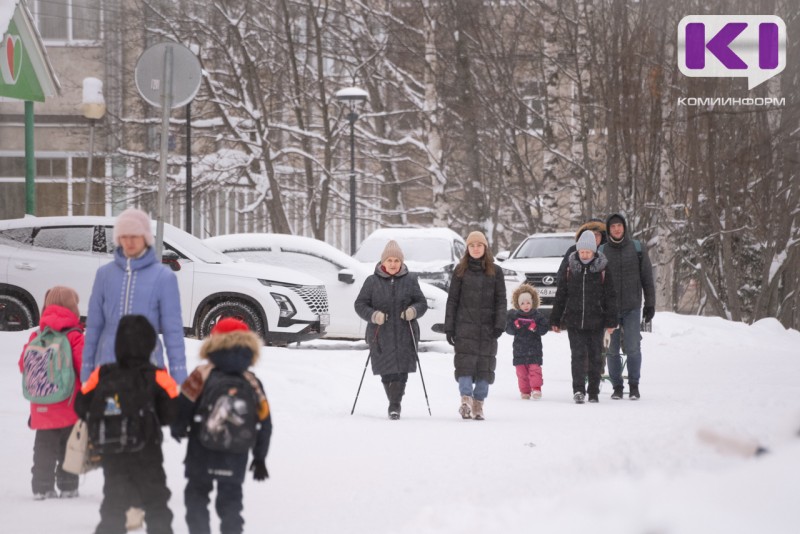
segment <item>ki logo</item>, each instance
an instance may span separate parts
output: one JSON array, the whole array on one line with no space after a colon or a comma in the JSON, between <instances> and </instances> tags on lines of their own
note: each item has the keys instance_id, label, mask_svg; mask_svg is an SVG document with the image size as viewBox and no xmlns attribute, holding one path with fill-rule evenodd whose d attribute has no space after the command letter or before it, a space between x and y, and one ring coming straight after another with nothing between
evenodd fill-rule
<instances>
[{"instance_id":1,"label":"ki logo","mask_svg":"<svg viewBox=\"0 0 800 534\"><path fill-rule=\"evenodd\" d=\"M786 64L786 27L782 18L772 15L693 15L682 18L678 26L678 65L681 72L688 77L747 77L748 89L752 89L783 71Z\"/></svg>"}]
</instances>

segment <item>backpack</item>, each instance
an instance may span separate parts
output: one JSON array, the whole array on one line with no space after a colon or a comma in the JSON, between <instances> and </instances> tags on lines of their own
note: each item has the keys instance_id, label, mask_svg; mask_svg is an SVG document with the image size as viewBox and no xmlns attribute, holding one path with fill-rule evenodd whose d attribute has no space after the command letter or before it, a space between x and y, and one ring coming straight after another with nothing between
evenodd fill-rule
<instances>
[{"instance_id":1,"label":"backpack","mask_svg":"<svg viewBox=\"0 0 800 534\"><path fill-rule=\"evenodd\" d=\"M101 370L99 380L90 403L87 420L93 452L103 455L136 452L142 450L148 441L160 442L160 426L156 412L154 399L155 393L153 384L148 380L142 369L121 369L114 363Z\"/></svg>"},{"instance_id":2,"label":"backpack","mask_svg":"<svg viewBox=\"0 0 800 534\"><path fill-rule=\"evenodd\" d=\"M198 426L198 439L203 446L211 450L235 453L245 453L255 445L259 422L257 410L259 401L255 388L246 377L238 373L230 374L217 370L213 370L206 381L194 418Z\"/></svg>"},{"instance_id":3,"label":"backpack","mask_svg":"<svg viewBox=\"0 0 800 534\"><path fill-rule=\"evenodd\" d=\"M79 327L63 331L54 330L48 326L39 332L27 345L23 357L23 366L22 387L24 397L31 402L39 404L52 404L64 401L72 396L76 379L71 345L67 335L70 331L80 331Z\"/></svg>"}]
</instances>

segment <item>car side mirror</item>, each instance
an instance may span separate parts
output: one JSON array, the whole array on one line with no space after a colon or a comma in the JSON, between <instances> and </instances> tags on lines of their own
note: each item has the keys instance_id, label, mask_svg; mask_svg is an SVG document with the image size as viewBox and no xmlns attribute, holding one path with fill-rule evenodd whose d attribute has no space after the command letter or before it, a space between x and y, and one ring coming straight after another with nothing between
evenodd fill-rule
<instances>
[{"instance_id":1,"label":"car side mirror","mask_svg":"<svg viewBox=\"0 0 800 534\"><path fill-rule=\"evenodd\" d=\"M495 254L495 259L499 262L505 261L509 257L510 253L508 250L498 252L496 256Z\"/></svg>"},{"instance_id":2,"label":"car side mirror","mask_svg":"<svg viewBox=\"0 0 800 534\"><path fill-rule=\"evenodd\" d=\"M342 269L338 274L338 280L346 284L354 284L355 280L353 273L348 269Z\"/></svg>"},{"instance_id":3,"label":"car side mirror","mask_svg":"<svg viewBox=\"0 0 800 534\"><path fill-rule=\"evenodd\" d=\"M176 272L181 270L181 265L179 261L179 256L173 251L164 251L162 255L162 263L168 266L171 270Z\"/></svg>"}]
</instances>

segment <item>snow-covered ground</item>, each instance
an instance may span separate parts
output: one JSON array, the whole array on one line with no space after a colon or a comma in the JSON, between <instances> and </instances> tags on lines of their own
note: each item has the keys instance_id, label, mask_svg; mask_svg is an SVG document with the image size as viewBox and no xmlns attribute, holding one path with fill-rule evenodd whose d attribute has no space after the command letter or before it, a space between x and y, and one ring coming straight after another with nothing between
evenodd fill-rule
<instances>
[{"instance_id":1,"label":"snow-covered ground","mask_svg":"<svg viewBox=\"0 0 800 534\"><path fill-rule=\"evenodd\" d=\"M645 334L641 401L611 401L607 384L597 405L572 403L567 335L551 333L545 336L544 397L540 402L520 400L510 356L511 337L502 336L497 377L485 405L486 421L462 421L457 414L458 394L453 376L451 347L439 342L424 344L420 356L432 413L429 417L419 375L411 375L400 422L386 419L386 401L379 380L368 372L354 416L349 415L367 355L364 343L321 341L295 348L265 348L257 372L268 389L274 420L273 442L267 462L271 478L264 483L245 482L245 515L247 532L354 534L417 534L518 532L640 534L797 532L796 504L800 489L800 331L788 331L771 318L750 326L717 319L658 313L651 334ZM5 372L1 374L3 446L0 503L3 533L87 533L97 524L103 474L98 470L82 477L78 500L34 502L31 497L30 471L34 433L26 428L27 405L21 394L17 358L28 333L0 333L0 346ZM164 447L176 534L185 532L182 463L184 446L169 439ZM698 439L698 430L711 430L743 440L756 440L770 449L769 454L752 459L721 453ZM189 339L190 364L195 363L199 342Z\"/></svg>"}]
</instances>

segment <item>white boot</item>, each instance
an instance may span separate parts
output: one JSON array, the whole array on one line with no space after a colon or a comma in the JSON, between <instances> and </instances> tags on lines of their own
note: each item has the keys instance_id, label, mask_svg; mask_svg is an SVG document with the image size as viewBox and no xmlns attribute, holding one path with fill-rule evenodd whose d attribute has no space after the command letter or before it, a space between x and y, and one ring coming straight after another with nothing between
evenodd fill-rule
<instances>
[{"instance_id":1,"label":"white boot","mask_svg":"<svg viewBox=\"0 0 800 534\"><path fill-rule=\"evenodd\" d=\"M470 419L471 415L473 402L473 398L469 396L463 395L461 398L461 405L459 409L459 412L463 419Z\"/></svg>"},{"instance_id":2,"label":"white boot","mask_svg":"<svg viewBox=\"0 0 800 534\"><path fill-rule=\"evenodd\" d=\"M473 418L476 420L484 420L483 407L484 401L474 400L473 403Z\"/></svg>"},{"instance_id":3,"label":"white boot","mask_svg":"<svg viewBox=\"0 0 800 534\"><path fill-rule=\"evenodd\" d=\"M144 525L144 521L145 515L144 510L136 507L132 507L127 510L126 515L126 531L135 531L141 529Z\"/></svg>"}]
</instances>

